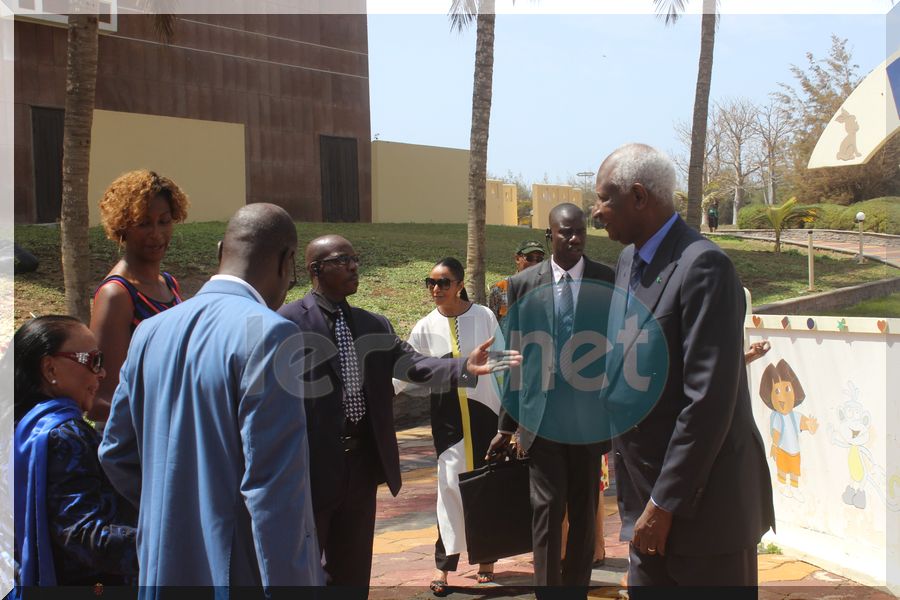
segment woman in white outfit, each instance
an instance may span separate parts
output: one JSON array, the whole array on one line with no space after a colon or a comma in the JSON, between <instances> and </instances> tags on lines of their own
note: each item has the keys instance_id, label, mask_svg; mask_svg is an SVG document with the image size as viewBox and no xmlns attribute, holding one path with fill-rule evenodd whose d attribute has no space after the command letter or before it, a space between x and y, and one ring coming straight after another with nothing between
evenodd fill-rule
<instances>
[{"instance_id":1,"label":"woman in white outfit","mask_svg":"<svg viewBox=\"0 0 900 600\"><path fill-rule=\"evenodd\" d=\"M437 506L438 536L435 546L436 573L430 589L437 595L446 595L448 572L457 570L460 552L466 551L464 518L458 482L458 474L483 466L488 446L496 432L500 401L493 377L480 377L475 388L452 388L442 391L430 390L395 380L395 390L414 395L430 395L432 434L438 458L438 483ZM493 336L500 336L496 318L489 308L469 302L464 286L464 270L458 259L447 257L436 263L425 282L436 308L417 323L410 334L409 343L418 352L436 357L467 356L480 342ZM480 564L477 579L479 583L493 582L493 563Z\"/></svg>"}]
</instances>

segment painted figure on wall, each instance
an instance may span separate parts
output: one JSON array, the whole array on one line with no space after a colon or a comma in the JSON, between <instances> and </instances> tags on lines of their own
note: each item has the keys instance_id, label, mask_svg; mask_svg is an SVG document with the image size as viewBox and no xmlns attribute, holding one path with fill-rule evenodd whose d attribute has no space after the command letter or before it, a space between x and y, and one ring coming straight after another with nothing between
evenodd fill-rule
<instances>
[{"instance_id":1,"label":"painted figure on wall","mask_svg":"<svg viewBox=\"0 0 900 600\"><path fill-rule=\"evenodd\" d=\"M770 420L770 429L772 444L770 453L776 464L779 491L783 496L803 502L804 498L799 488L800 468L800 431L807 431L814 435L819 427L816 419L798 413L793 410L805 400L805 394L796 374L785 360L781 359L775 364L769 364L762 375L759 391L762 401L773 411Z\"/></svg>"},{"instance_id":2,"label":"painted figure on wall","mask_svg":"<svg viewBox=\"0 0 900 600\"><path fill-rule=\"evenodd\" d=\"M837 408L837 426L828 425L830 441L834 445L848 450L847 461L849 473L849 481L842 495L842 499L845 504L861 509L867 506L866 489L867 484L871 485L890 510L900 510L900 505L894 488L900 481L900 477L894 475L886 482L885 471L875 461L872 451L867 447L872 437L872 415L859 400L859 389L852 381L848 381L844 394L847 399Z\"/></svg>"}]
</instances>

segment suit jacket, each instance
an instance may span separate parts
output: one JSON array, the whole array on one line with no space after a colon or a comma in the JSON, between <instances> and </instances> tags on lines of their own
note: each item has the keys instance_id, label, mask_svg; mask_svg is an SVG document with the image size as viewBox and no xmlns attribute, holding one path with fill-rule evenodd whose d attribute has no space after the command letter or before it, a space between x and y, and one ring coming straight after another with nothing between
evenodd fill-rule
<instances>
[{"instance_id":1,"label":"suit jacket","mask_svg":"<svg viewBox=\"0 0 900 600\"><path fill-rule=\"evenodd\" d=\"M710 555L730 553L755 546L764 532L775 525L771 483L762 440L752 416L743 352L744 292L732 262L722 250L678 219L674 223L641 278L633 297L651 311L662 334L660 339L668 354L668 367L658 400L641 421L614 439L615 464L623 540L631 540L634 524L650 498L674 515L666 548L669 553L683 555ZM650 314L633 302L627 309L621 300L629 284L635 246L627 246L620 255L616 271L616 286L623 292L613 304L611 320L636 315L644 326ZM624 343L624 353L637 352L637 346ZM609 388L614 391L621 383L621 378Z\"/></svg>"},{"instance_id":2,"label":"suit jacket","mask_svg":"<svg viewBox=\"0 0 900 600\"><path fill-rule=\"evenodd\" d=\"M387 483L393 495L397 495L401 486L399 456L393 417L393 377L438 388L448 388L468 379L465 369L466 359L445 359L429 357L418 353L398 337L386 317L355 307L350 307L349 326L352 331L362 373L368 415L382 471L379 481ZM304 397L310 441L312 496L314 509L318 511L340 498L345 479L345 464L341 439L345 421L340 363L332 332L312 293L308 293L305 297L282 307L279 313L299 326L309 343L303 377L308 384L317 384L317 389Z\"/></svg>"},{"instance_id":3,"label":"suit jacket","mask_svg":"<svg viewBox=\"0 0 900 600\"><path fill-rule=\"evenodd\" d=\"M142 322L135 331L113 400L100 451L101 464L115 487L140 510L138 530L139 584L143 586L283 586L324 584L311 501L306 421L300 397L286 385L286 374L276 372L276 358L286 344L297 343L298 328L256 300L249 289L237 282L214 280L206 283L194 298Z\"/></svg>"},{"instance_id":4,"label":"suit jacket","mask_svg":"<svg viewBox=\"0 0 900 600\"><path fill-rule=\"evenodd\" d=\"M512 369L505 385L498 429L512 432L521 424L520 443L525 450L531 447L536 435L564 443L600 443L602 453L609 450L608 427L601 399L601 388L606 359L588 357L589 363L577 372L583 380L571 380L558 376L565 368L559 361L559 344L568 340L556 341L555 297L551 264L549 260L510 277L507 292L508 310L503 326L506 343L523 354L522 367ZM572 356L576 361L595 349L592 345L605 343L606 325L606 320L611 299L614 274L612 268L584 257L585 265L577 300L573 331L575 342L586 341L587 345L575 347Z\"/></svg>"}]
</instances>

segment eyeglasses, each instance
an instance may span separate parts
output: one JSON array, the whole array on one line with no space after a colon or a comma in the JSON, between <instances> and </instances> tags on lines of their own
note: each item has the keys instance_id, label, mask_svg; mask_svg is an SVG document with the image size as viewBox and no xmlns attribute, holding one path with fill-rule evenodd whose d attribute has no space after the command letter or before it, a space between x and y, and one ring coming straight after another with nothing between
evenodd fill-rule
<instances>
[{"instance_id":1,"label":"eyeglasses","mask_svg":"<svg viewBox=\"0 0 900 600\"><path fill-rule=\"evenodd\" d=\"M345 254L320 260L319 263L322 264L333 262L343 267L347 267L351 262L357 265L360 263L360 259L359 255L349 255Z\"/></svg>"},{"instance_id":2,"label":"eyeglasses","mask_svg":"<svg viewBox=\"0 0 900 600\"><path fill-rule=\"evenodd\" d=\"M526 262L531 263L538 263L543 262L544 258L544 254L538 254L534 254L524 255L520 255Z\"/></svg>"},{"instance_id":3,"label":"eyeglasses","mask_svg":"<svg viewBox=\"0 0 900 600\"><path fill-rule=\"evenodd\" d=\"M429 277L424 280L426 287L431 291L436 285L442 290L446 290L450 288L451 284L459 280L453 280L446 278L434 279Z\"/></svg>"},{"instance_id":4,"label":"eyeglasses","mask_svg":"<svg viewBox=\"0 0 900 600\"><path fill-rule=\"evenodd\" d=\"M78 363L84 366L96 374L100 372L103 367L103 353L99 349L87 352L57 352L50 355L53 356L63 357Z\"/></svg>"}]
</instances>

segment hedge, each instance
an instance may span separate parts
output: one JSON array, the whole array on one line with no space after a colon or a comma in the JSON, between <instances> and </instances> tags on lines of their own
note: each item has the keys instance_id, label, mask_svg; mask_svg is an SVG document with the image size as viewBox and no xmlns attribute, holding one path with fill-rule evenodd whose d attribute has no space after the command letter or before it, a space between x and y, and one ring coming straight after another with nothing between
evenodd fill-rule
<instances>
[{"instance_id":1,"label":"hedge","mask_svg":"<svg viewBox=\"0 0 900 600\"><path fill-rule=\"evenodd\" d=\"M865 201L846 206L831 204L818 204L808 205L809 208L815 210L816 216L806 227L820 229L855 230L857 226L855 222L855 215L861 211L865 213L864 230L874 232L900 235L900 197L884 197ZM738 215L738 227L742 229L765 229L770 227L758 223L754 226L754 218L765 211L765 204L754 203L741 208Z\"/></svg>"}]
</instances>

